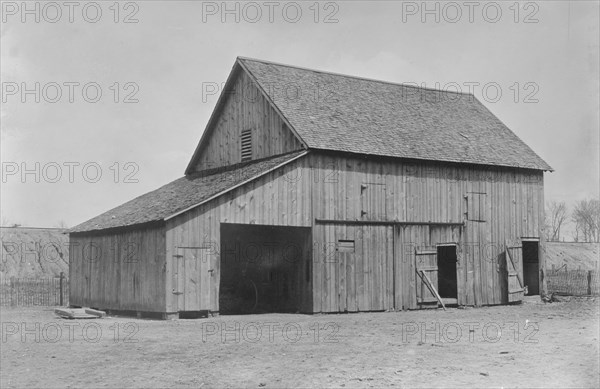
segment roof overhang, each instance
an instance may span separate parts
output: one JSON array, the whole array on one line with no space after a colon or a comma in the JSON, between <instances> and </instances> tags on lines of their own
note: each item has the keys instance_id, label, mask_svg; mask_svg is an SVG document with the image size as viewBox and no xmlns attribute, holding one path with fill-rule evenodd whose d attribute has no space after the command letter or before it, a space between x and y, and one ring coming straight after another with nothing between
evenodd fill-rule
<instances>
[{"instance_id":1,"label":"roof overhang","mask_svg":"<svg viewBox=\"0 0 600 389\"><path fill-rule=\"evenodd\" d=\"M239 183L208 198L200 202L166 217L162 220L167 221L191 210L207 203L222 196L223 195L247 184L286 165L307 155L309 152L309 150L302 152L298 155L283 162L248 179Z\"/></svg>"}]
</instances>

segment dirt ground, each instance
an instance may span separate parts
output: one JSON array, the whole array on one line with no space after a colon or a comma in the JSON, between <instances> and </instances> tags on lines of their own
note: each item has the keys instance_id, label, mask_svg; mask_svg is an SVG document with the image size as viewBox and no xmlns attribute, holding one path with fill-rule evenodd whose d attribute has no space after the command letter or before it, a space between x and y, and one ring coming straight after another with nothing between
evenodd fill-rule
<instances>
[{"instance_id":1,"label":"dirt ground","mask_svg":"<svg viewBox=\"0 0 600 389\"><path fill-rule=\"evenodd\" d=\"M268 314L166 321L111 317L95 320L66 320L56 317L50 308L2 309L1 387L266 387L492 387L599 387L599 333L598 300L578 300L548 304L532 300L518 306L507 306L426 311L321 315Z\"/></svg>"}]
</instances>

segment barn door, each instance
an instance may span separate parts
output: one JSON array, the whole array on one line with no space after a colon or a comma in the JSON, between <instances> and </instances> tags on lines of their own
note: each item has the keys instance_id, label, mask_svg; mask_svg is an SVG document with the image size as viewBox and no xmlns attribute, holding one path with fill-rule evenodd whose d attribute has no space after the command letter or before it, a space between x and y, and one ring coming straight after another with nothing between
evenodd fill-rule
<instances>
[{"instance_id":1,"label":"barn door","mask_svg":"<svg viewBox=\"0 0 600 389\"><path fill-rule=\"evenodd\" d=\"M313 263L315 267L314 278L315 312L338 312L377 311L394 309L394 239L392 226L339 224L337 225L316 225L315 234L325 244L319 244L318 260Z\"/></svg>"},{"instance_id":2,"label":"barn door","mask_svg":"<svg viewBox=\"0 0 600 389\"><path fill-rule=\"evenodd\" d=\"M522 277L522 244L520 240L512 241L507 240L505 244L505 253L508 289L508 303L522 301L524 296L524 291Z\"/></svg>"},{"instance_id":3,"label":"barn door","mask_svg":"<svg viewBox=\"0 0 600 389\"><path fill-rule=\"evenodd\" d=\"M204 247L178 247L173 259L173 278L172 282L173 288L173 293L177 295L178 306L178 311L218 311L216 302L217 298L216 280L214 256L210 254L210 248Z\"/></svg>"},{"instance_id":4,"label":"barn door","mask_svg":"<svg viewBox=\"0 0 600 389\"><path fill-rule=\"evenodd\" d=\"M361 240L356 256L356 279L357 291L362 291L357 294L358 309L361 311L376 311L389 309L393 309L393 227L385 226L364 225L357 228L357 238Z\"/></svg>"},{"instance_id":5,"label":"barn door","mask_svg":"<svg viewBox=\"0 0 600 389\"><path fill-rule=\"evenodd\" d=\"M417 274L421 274L421 270L425 274L430 281L433 287L437 290L438 286L438 276L437 253L437 249L434 247L421 247L415 249L416 267L415 267ZM438 301L435 295L431 291L423 279L417 275L416 280L416 290L417 302L421 308L438 308Z\"/></svg>"}]
</instances>

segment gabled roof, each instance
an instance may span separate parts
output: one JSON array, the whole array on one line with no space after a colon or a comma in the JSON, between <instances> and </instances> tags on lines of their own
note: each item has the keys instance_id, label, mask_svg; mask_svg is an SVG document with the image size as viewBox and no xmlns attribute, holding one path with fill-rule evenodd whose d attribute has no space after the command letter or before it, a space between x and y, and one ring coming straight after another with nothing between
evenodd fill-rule
<instances>
[{"instance_id":1,"label":"gabled roof","mask_svg":"<svg viewBox=\"0 0 600 389\"><path fill-rule=\"evenodd\" d=\"M302 143L309 148L391 157L548 170L553 169L471 94L435 90L313 70L264 61L238 57L231 75L242 69L248 73L274 107L282 116ZM222 95L214 111L217 112L224 99ZM190 166L198 156L194 154ZM229 76L228 85L233 77Z\"/></svg>"},{"instance_id":2,"label":"gabled roof","mask_svg":"<svg viewBox=\"0 0 600 389\"><path fill-rule=\"evenodd\" d=\"M70 233L84 232L129 226L163 221L186 211L210 200L279 168L306 154L306 150L292 153L246 164L235 169L209 175L189 175L178 179L151 192L147 193L76 226L69 230Z\"/></svg>"}]
</instances>

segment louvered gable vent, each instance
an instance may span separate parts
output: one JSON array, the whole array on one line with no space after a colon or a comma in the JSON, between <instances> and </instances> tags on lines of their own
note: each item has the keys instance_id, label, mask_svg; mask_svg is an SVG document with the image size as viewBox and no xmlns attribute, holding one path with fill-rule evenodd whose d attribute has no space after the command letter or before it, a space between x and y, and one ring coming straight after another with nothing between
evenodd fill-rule
<instances>
[{"instance_id":1,"label":"louvered gable vent","mask_svg":"<svg viewBox=\"0 0 600 389\"><path fill-rule=\"evenodd\" d=\"M252 159L252 129L242 130L241 137L241 161L243 162L248 161Z\"/></svg>"}]
</instances>

